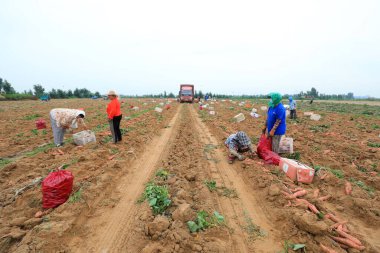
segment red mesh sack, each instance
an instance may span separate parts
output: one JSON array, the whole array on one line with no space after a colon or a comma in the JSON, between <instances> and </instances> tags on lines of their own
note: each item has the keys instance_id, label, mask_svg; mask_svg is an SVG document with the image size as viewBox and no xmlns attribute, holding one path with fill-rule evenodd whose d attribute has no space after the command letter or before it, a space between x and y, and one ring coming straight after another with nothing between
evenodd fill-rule
<instances>
[{"instance_id":1,"label":"red mesh sack","mask_svg":"<svg viewBox=\"0 0 380 253\"><path fill-rule=\"evenodd\" d=\"M46 129L46 123L44 119L39 119L35 121L36 127L38 129Z\"/></svg>"},{"instance_id":2,"label":"red mesh sack","mask_svg":"<svg viewBox=\"0 0 380 253\"><path fill-rule=\"evenodd\" d=\"M58 206L66 202L72 192L73 182L74 177L70 171L62 170L50 173L42 182L43 204L43 208L53 208Z\"/></svg>"},{"instance_id":3,"label":"red mesh sack","mask_svg":"<svg viewBox=\"0 0 380 253\"><path fill-rule=\"evenodd\" d=\"M266 164L270 164L279 165L281 157L276 153L272 151L272 149L271 145L272 141L271 138L267 138L265 134L263 134L260 138L259 143L257 147L257 153L260 158L264 160Z\"/></svg>"}]
</instances>

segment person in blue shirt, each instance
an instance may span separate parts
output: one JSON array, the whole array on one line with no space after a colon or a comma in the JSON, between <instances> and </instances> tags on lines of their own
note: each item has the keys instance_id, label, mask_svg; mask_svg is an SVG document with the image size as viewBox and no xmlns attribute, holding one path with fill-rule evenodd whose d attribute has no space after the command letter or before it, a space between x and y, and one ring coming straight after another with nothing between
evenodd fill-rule
<instances>
[{"instance_id":1,"label":"person in blue shirt","mask_svg":"<svg viewBox=\"0 0 380 253\"><path fill-rule=\"evenodd\" d=\"M293 100L293 99L290 95L289 99L289 103L290 115L290 119L296 119L296 110L297 104L295 100Z\"/></svg>"},{"instance_id":2,"label":"person in blue shirt","mask_svg":"<svg viewBox=\"0 0 380 253\"><path fill-rule=\"evenodd\" d=\"M268 105L269 107L267 113L267 117L263 131L264 135L267 131L268 137L272 137L272 149L275 153L279 153L279 146L281 139L285 134L286 130L286 110L281 102L282 98L281 94L277 93L270 93L270 97L271 99Z\"/></svg>"}]
</instances>

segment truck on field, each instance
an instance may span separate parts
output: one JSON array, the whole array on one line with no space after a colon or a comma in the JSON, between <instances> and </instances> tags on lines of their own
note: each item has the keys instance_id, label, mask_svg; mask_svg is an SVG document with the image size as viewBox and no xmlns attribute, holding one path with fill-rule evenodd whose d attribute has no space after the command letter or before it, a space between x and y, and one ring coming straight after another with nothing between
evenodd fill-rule
<instances>
[{"instance_id":1,"label":"truck on field","mask_svg":"<svg viewBox=\"0 0 380 253\"><path fill-rule=\"evenodd\" d=\"M183 103L184 102L188 102L193 103L194 99L194 85L190 84L182 84L180 85L179 98L179 102Z\"/></svg>"}]
</instances>

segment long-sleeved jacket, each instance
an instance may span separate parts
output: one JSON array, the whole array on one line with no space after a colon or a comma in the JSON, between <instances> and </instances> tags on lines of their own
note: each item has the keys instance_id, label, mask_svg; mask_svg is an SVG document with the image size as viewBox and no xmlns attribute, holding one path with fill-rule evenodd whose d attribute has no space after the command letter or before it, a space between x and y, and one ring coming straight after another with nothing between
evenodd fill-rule
<instances>
[{"instance_id":1,"label":"long-sleeved jacket","mask_svg":"<svg viewBox=\"0 0 380 253\"><path fill-rule=\"evenodd\" d=\"M119 116L121 115L120 104L119 100L117 98L112 100L111 100L107 107L107 111L108 117L109 119L113 119L115 116Z\"/></svg>"},{"instance_id":2,"label":"long-sleeved jacket","mask_svg":"<svg viewBox=\"0 0 380 253\"><path fill-rule=\"evenodd\" d=\"M59 108L55 108L57 109L52 109L50 112L51 117L56 121L57 127L61 127L68 128L74 126L79 122L84 123L82 118L78 119L76 118L81 114L85 115L85 112L81 110L73 109Z\"/></svg>"}]
</instances>

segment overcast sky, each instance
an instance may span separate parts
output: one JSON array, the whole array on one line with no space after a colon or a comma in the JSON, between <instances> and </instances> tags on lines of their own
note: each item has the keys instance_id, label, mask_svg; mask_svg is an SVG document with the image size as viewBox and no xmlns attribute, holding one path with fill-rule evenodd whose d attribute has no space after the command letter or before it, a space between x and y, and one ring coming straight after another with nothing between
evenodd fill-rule
<instances>
[{"instance_id":1,"label":"overcast sky","mask_svg":"<svg viewBox=\"0 0 380 253\"><path fill-rule=\"evenodd\" d=\"M380 97L380 0L335 0L223 1L193 0L189 1L173 0L134 1L58 0L0 0L0 77L7 79L19 91L32 88L33 84L41 84L49 90L53 88L73 89L77 87L83 87L104 93L111 88L122 94L137 94L158 93L164 91L178 93L179 83L193 83L198 90L232 94L263 94L273 91L292 94L315 87L320 93L343 93L352 92L356 95L368 95Z\"/></svg>"}]
</instances>

